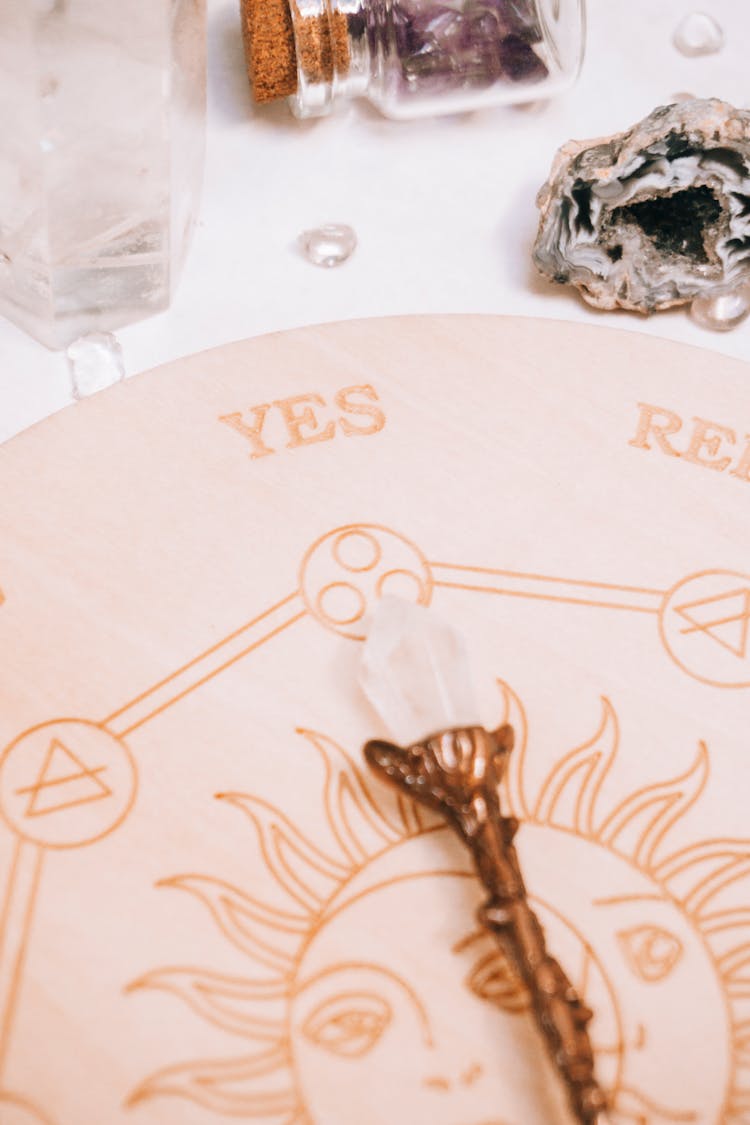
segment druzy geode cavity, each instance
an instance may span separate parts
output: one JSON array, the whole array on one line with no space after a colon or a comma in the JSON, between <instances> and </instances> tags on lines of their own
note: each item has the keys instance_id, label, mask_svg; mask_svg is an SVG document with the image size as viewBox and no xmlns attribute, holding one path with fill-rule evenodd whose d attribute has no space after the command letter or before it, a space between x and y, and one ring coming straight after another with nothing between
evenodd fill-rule
<instances>
[{"instance_id":1,"label":"druzy geode cavity","mask_svg":"<svg viewBox=\"0 0 750 1125\"><path fill-rule=\"evenodd\" d=\"M588 303L602 309L622 308L647 313L736 289L750 280L750 114L717 100L692 100L659 108L628 132L592 142L569 142L557 154L549 180L537 197L541 218L533 259L541 272L555 282L577 286Z\"/></svg>"}]
</instances>

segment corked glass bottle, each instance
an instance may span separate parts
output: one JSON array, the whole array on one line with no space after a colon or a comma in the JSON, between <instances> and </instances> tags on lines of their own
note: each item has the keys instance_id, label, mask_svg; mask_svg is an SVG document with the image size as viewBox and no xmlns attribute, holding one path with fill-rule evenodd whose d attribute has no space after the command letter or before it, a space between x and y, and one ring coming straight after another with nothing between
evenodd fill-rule
<instances>
[{"instance_id":1,"label":"corked glass bottle","mask_svg":"<svg viewBox=\"0 0 750 1125\"><path fill-rule=\"evenodd\" d=\"M366 96L388 117L408 118L546 98L572 84L580 70L585 44L584 0L243 0L243 26L250 78L257 102L269 102L287 96L297 117L324 116L340 100Z\"/></svg>"}]
</instances>

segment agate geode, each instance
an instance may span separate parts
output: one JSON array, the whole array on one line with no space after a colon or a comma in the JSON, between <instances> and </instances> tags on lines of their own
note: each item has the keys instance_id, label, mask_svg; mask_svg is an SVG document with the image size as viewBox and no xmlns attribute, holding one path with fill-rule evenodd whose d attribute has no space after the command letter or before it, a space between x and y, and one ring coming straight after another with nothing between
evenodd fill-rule
<instances>
[{"instance_id":1,"label":"agate geode","mask_svg":"<svg viewBox=\"0 0 750 1125\"><path fill-rule=\"evenodd\" d=\"M577 286L588 303L603 309L623 308L647 313L736 289L750 280L750 113L716 100L692 100L659 108L628 132L591 142L569 142L557 154L549 180L537 197L541 218L533 259L541 272L555 282Z\"/></svg>"}]
</instances>

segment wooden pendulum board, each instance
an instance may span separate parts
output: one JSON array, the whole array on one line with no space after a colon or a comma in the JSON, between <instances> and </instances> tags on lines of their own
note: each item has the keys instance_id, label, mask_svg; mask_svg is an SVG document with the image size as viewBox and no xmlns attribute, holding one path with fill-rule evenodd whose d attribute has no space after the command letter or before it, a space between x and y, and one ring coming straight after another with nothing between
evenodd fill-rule
<instances>
[{"instance_id":1,"label":"wooden pendulum board","mask_svg":"<svg viewBox=\"0 0 750 1125\"><path fill-rule=\"evenodd\" d=\"M531 894L554 951L595 1013L592 1033L614 1123L740 1125L750 1114L750 847L746 838L750 696L750 368L705 352L611 330L528 320L458 317L372 321L317 328L230 345L142 376L59 414L0 449L0 987L0 1119L4 1125L208 1125L235 1118L273 1125L541 1125L568 1120L517 979L474 921L481 896L465 855L448 830L371 777L360 760L363 741L387 733L356 687L367 616L384 593L426 604L466 632L486 725L512 721L518 744L502 804L522 821L519 847Z\"/></svg>"}]
</instances>

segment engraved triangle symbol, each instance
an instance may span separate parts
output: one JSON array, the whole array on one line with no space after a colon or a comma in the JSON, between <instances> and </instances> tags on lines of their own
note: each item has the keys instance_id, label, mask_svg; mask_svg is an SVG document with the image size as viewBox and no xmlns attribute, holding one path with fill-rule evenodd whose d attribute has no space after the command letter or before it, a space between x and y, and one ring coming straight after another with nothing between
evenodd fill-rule
<instances>
[{"instance_id":1,"label":"engraved triangle symbol","mask_svg":"<svg viewBox=\"0 0 750 1125\"><path fill-rule=\"evenodd\" d=\"M678 606L674 609L689 625L682 630L683 635L703 633L742 660L748 656L748 643L750 639L750 588L744 587L723 594Z\"/></svg>"},{"instance_id":2,"label":"engraved triangle symbol","mask_svg":"<svg viewBox=\"0 0 750 1125\"><path fill-rule=\"evenodd\" d=\"M106 766L91 769L71 750L55 738L50 744L36 782L32 785L17 790L16 794L20 796L28 794L29 799L24 816L28 818L40 817L104 799L112 795L112 790L99 776L107 770Z\"/></svg>"}]
</instances>

